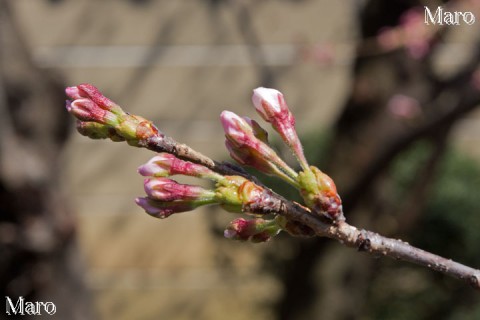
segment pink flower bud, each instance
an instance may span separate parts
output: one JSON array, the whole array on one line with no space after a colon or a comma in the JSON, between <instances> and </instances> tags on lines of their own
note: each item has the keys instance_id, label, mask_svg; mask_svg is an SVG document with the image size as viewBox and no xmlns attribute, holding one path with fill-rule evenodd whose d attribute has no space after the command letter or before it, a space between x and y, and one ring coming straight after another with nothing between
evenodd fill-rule
<instances>
[{"instance_id":1,"label":"pink flower bud","mask_svg":"<svg viewBox=\"0 0 480 320\"><path fill-rule=\"evenodd\" d=\"M93 122L97 122L103 124L114 125L118 124L118 116L111 112L101 108L97 105L91 100L85 98L81 98L73 101L66 101L66 105L67 111L73 115L78 119L84 121Z\"/></svg>"},{"instance_id":2,"label":"pink flower bud","mask_svg":"<svg viewBox=\"0 0 480 320\"><path fill-rule=\"evenodd\" d=\"M138 198L135 199L136 204L143 208L147 214L161 219L166 218L175 213L178 213L190 211L201 205L196 203L192 201L188 202L176 201L170 202L166 202L154 200L146 197Z\"/></svg>"},{"instance_id":3,"label":"pink flower bud","mask_svg":"<svg viewBox=\"0 0 480 320\"><path fill-rule=\"evenodd\" d=\"M295 119L293 115L290 111L282 93L275 89L259 87L253 91L252 101L257 111L264 120L272 124L273 128L279 133L282 139L291 149L304 169L309 167L303 153L303 149L299 140L295 127Z\"/></svg>"},{"instance_id":4,"label":"pink flower bud","mask_svg":"<svg viewBox=\"0 0 480 320\"><path fill-rule=\"evenodd\" d=\"M295 171L288 166L265 142L267 138L266 133L257 123L250 119L240 117L234 113L229 111L223 111L221 114L221 121L224 128L226 140L226 146L233 158L241 164L251 166L267 174L275 174L287 180L293 180L296 176Z\"/></svg>"},{"instance_id":5,"label":"pink flower bud","mask_svg":"<svg viewBox=\"0 0 480 320\"><path fill-rule=\"evenodd\" d=\"M67 100L66 105L67 110L79 120L86 122L93 122L107 126L101 133L99 127L95 127L91 125L80 125L78 130L83 130L81 133L93 138L104 138L109 137L114 141L126 140L130 145L139 146L141 141L144 141L149 138L161 135L157 128L149 121L141 117L125 113L120 107L100 93L97 88L89 84L83 84L73 87L66 87L66 95L74 101Z\"/></svg>"},{"instance_id":6,"label":"pink flower bud","mask_svg":"<svg viewBox=\"0 0 480 320\"><path fill-rule=\"evenodd\" d=\"M214 192L205 189L199 186L183 184L178 183L174 180L169 179L165 178L152 178L150 179L145 179L144 183L144 187L145 191L149 198L160 201L189 200L193 200L204 199L208 198L213 199L214 195Z\"/></svg>"},{"instance_id":7,"label":"pink flower bud","mask_svg":"<svg viewBox=\"0 0 480 320\"><path fill-rule=\"evenodd\" d=\"M138 168L138 172L143 176L161 177L165 177L177 174L211 179L215 180L222 177L209 169L201 165L186 161L180 159L171 154L165 153L159 153L148 161L148 162Z\"/></svg>"},{"instance_id":8,"label":"pink flower bud","mask_svg":"<svg viewBox=\"0 0 480 320\"><path fill-rule=\"evenodd\" d=\"M295 120L289 109L287 104L282 93L277 90L268 88L260 87L253 90L252 101L257 111L262 117L266 121L272 123L272 125L276 126L293 127L295 124Z\"/></svg>"},{"instance_id":9,"label":"pink flower bud","mask_svg":"<svg viewBox=\"0 0 480 320\"><path fill-rule=\"evenodd\" d=\"M223 111L220 116L222 125L224 129L226 138L231 141L233 145L238 146L247 146L254 150L258 150L258 149L263 147L260 140L256 138L251 127L246 120L240 117L234 113L229 111Z\"/></svg>"},{"instance_id":10,"label":"pink flower bud","mask_svg":"<svg viewBox=\"0 0 480 320\"><path fill-rule=\"evenodd\" d=\"M256 243L269 241L271 238L279 233L281 229L274 220L266 220L259 218L248 220L243 218L239 218L232 221L224 232L224 236L230 239L244 241L251 241Z\"/></svg>"},{"instance_id":11,"label":"pink flower bud","mask_svg":"<svg viewBox=\"0 0 480 320\"><path fill-rule=\"evenodd\" d=\"M274 166L263 157L259 157L257 152L253 152L253 150L247 147L242 146L238 147L234 146L234 145L228 138L225 142L225 145L232 159L233 159L240 164L249 166L253 167L262 172L269 174L273 174L276 172Z\"/></svg>"},{"instance_id":12,"label":"pink flower bud","mask_svg":"<svg viewBox=\"0 0 480 320\"><path fill-rule=\"evenodd\" d=\"M83 99L87 99L91 101L98 107L107 111L111 111L115 114L120 115L125 114L121 108L116 104L112 101L101 94L101 93L97 88L90 84L79 84L81 85L71 87L67 87L65 91L68 97L73 100Z\"/></svg>"},{"instance_id":13,"label":"pink flower bud","mask_svg":"<svg viewBox=\"0 0 480 320\"><path fill-rule=\"evenodd\" d=\"M65 89L66 95L73 101L67 101L66 106L67 110L80 120L85 121L92 121L104 124L115 125L118 123L118 116L125 114L121 108L113 102L101 94L99 90L90 84L82 84L72 87L68 87Z\"/></svg>"}]
</instances>

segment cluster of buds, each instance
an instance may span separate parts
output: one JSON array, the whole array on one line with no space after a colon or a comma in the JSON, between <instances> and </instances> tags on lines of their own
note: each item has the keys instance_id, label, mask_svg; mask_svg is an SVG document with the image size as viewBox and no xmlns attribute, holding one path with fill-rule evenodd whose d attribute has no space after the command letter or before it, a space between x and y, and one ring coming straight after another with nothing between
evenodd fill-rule
<instances>
[{"instance_id":1,"label":"cluster of buds","mask_svg":"<svg viewBox=\"0 0 480 320\"><path fill-rule=\"evenodd\" d=\"M280 209L276 207L270 190L253 182L242 176L220 174L200 164L183 160L170 153L159 153L139 168L138 172L145 177L144 186L146 197L138 197L135 202L150 215L159 218L166 218L173 214L192 210L200 206L215 204L230 212L250 214L254 217L248 219L240 218L233 220L225 231L225 237L243 241L262 242L267 241L284 229L294 235L311 236L312 230L295 221L290 221L277 214ZM290 149L300 165L298 172L281 159L268 142L268 133L255 121L246 117L241 117L229 111L222 112L221 121L224 128L227 148L232 158L242 165L250 166L267 174L279 177L299 190L306 204L313 213L334 221L343 220L343 215L341 201L332 179L315 167L308 164L295 128L295 118L290 111L282 93L274 89L256 88L253 94L252 101L259 115L271 125ZM67 110L77 118L77 130L82 134L94 139L103 139L108 138L114 141L125 141L134 146L146 146L149 138L164 137L151 122L140 117L126 113L116 104L104 96L94 87L88 84L67 88L66 92L70 99L66 104ZM209 189L197 185L183 184L171 179L175 175L183 175L213 181L214 185ZM273 215L272 219L265 219L268 214Z\"/></svg>"},{"instance_id":2,"label":"cluster of buds","mask_svg":"<svg viewBox=\"0 0 480 320\"><path fill-rule=\"evenodd\" d=\"M144 181L144 188L147 196L137 198L136 203L145 210L148 214L157 218L165 218L173 214L192 210L203 205L219 204L225 210L236 213L248 213L254 215L260 214L250 208L260 207L267 202L270 195L268 190L241 176L223 176L201 165L182 160L169 153L160 153L138 168L138 172L143 176L147 177ZM182 175L211 180L216 184L209 190L196 185L182 184L167 177L174 175ZM270 237L264 236L260 238L265 241L273 237L273 225L277 225L277 234L280 227L273 219L269 224L268 233ZM240 240L248 240L244 231L241 238L232 236L229 238ZM260 242L259 236L251 239Z\"/></svg>"},{"instance_id":3,"label":"cluster of buds","mask_svg":"<svg viewBox=\"0 0 480 320\"><path fill-rule=\"evenodd\" d=\"M77 128L78 132L93 139L104 139L108 138L114 141L124 141L133 146L139 146L139 142L153 136L157 136L161 134L155 126L149 121L141 117L125 113L120 107L112 101L101 94L98 89L89 84L80 84L80 85L66 88L66 94L72 100L67 100L66 105L67 110L77 118Z\"/></svg>"},{"instance_id":4,"label":"cluster of buds","mask_svg":"<svg viewBox=\"0 0 480 320\"><path fill-rule=\"evenodd\" d=\"M288 106L282 93L275 89L263 88L258 88L253 91L252 101L257 111L263 119L271 124L274 130L278 132L283 141L290 148L302 169L297 172L286 164L271 147L266 139L261 137L266 137L265 130L261 128L259 124L247 118L242 118L231 112L225 110L221 116L223 126L225 130L227 148L234 159L244 165L249 165L265 173L278 176L298 189L306 204L314 213L333 221L344 219L341 200L338 194L333 180L319 169L309 165L304 155L302 146L295 128L295 119Z\"/></svg>"}]
</instances>

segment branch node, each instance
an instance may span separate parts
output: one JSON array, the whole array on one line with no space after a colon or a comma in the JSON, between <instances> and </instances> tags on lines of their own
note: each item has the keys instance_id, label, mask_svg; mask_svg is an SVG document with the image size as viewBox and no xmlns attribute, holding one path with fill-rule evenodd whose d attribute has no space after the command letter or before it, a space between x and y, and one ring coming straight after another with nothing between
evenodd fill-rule
<instances>
[{"instance_id":1,"label":"branch node","mask_svg":"<svg viewBox=\"0 0 480 320\"><path fill-rule=\"evenodd\" d=\"M359 252L363 252L367 251L367 252L371 250L371 241L366 234L362 231L357 237L355 244Z\"/></svg>"},{"instance_id":2,"label":"branch node","mask_svg":"<svg viewBox=\"0 0 480 320\"><path fill-rule=\"evenodd\" d=\"M476 289L480 289L480 277L476 275L471 275L468 280L467 282L473 287Z\"/></svg>"}]
</instances>

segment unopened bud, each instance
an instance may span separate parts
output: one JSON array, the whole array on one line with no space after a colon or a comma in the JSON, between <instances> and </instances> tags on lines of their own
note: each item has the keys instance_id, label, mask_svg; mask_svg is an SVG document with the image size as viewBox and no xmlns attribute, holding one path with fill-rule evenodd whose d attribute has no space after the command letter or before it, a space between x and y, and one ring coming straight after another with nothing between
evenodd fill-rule
<instances>
[{"instance_id":1,"label":"unopened bud","mask_svg":"<svg viewBox=\"0 0 480 320\"><path fill-rule=\"evenodd\" d=\"M295 119L293 115L290 111L282 93L275 89L259 87L253 91L252 101L257 111L264 120L272 124L272 126L280 135L282 139L290 148L294 153L304 170L309 167L304 155L302 146L298 137L295 127Z\"/></svg>"},{"instance_id":2,"label":"unopened bud","mask_svg":"<svg viewBox=\"0 0 480 320\"><path fill-rule=\"evenodd\" d=\"M80 133L95 139L102 138L110 138L114 141L126 140L131 145L136 146L140 146L140 142L156 136L161 135L157 128L149 121L141 117L125 113L119 106L101 94L99 90L90 84L83 84L73 87L67 87L65 91L67 95L73 101L67 100L66 105L67 110L79 120L87 123L91 122L107 126L106 128L89 124L81 124L77 127Z\"/></svg>"},{"instance_id":3,"label":"unopened bud","mask_svg":"<svg viewBox=\"0 0 480 320\"><path fill-rule=\"evenodd\" d=\"M138 146L139 142L155 136L159 134L158 130L153 124L153 123L147 120L142 117L134 115L126 115L119 117L119 124L115 128L118 133L132 146Z\"/></svg>"},{"instance_id":4,"label":"unopened bud","mask_svg":"<svg viewBox=\"0 0 480 320\"><path fill-rule=\"evenodd\" d=\"M151 199L147 197L140 197L135 199L135 203L144 209L146 213L157 218L163 219L168 217L173 214L178 213L190 211L202 205L209 204L208 201L204 203L200 201L173 201L167 202Z\"/></svg>"},{"instance_id":5,"label":"unopened bud","mask_svg":"<svg viewBox=\"0 0 480 320\"><path fill-rule=\"evenodd\" d=\"M181 184L173 180L165 178L151 178L149 179L145 179L144 186L145 191L149 198L160 201L170 201L181 200L185 201L192 200L199 200L214 199L214 192L195 185Z\"/></svg>"},{"instance_id":6,"label":"unopened bud","mask_svg":"<svg viewBox=\"0 0 480 320\"><path fill-rule=\"evenodd\" d=\"M218 201L225 210L233 212L243 212L243 206L253 201L257 201L259 193L263 190L263 188L244 178L239 176L226 176L218 182L215 189L217 202Z\"/></svg>"},{"instance_id":7,"label":"unopened bud","mask_svg":"<svg viewBox=\"0 0 480 320\"><path fill-rule=\"evenodd\" d=\"M74 115L78 119L84 121L92 121L113 126L118 123L118 117L125 114L121 108L113 102L101 94L99 90L90 84L79 84L81 85L65 88L66 95L73 101L67 101L66 106L68 111Z\"/></svg>"},{"instance_id":8,"label":"unopened bud","mask_svg":"<svg viewBox=\"0 0 480 320\"><path fill-rule=\"evenodd\" d=\"M148 161L148 162L138 168L138 172L143 176L164 177L175 175L184 175L215 180L222 179L222 176L205 167L204 166L187 161L182 160L171 154L167 153L159 153Z\"/></svg>"},{"instance_id":9,"label":"unopened bud","mask_svg":"<svg viewBox=\"0 0 480 320\"><path fill-rule=\"evenodd\" d=\"M67 87L65 91L68 97L73 100L83 99L87 99L93 102L95 105L104 110L109 111L117 115L121 115L125 114L121 108L116 104L112 101L104 96L97 88L90 84L79 84L81 85L71 87Z\"/></svg>"},{"instance_id":10,"label":"unopened bud","mask_svg":"<svg viewBox=\"0 0 480 320\"><path fill-rule=\"evenodd\" d=\"M249 165L267 174L273 174L293 183L297 173L287 165L266 142L267 140L267 134L257 123L250 119L240 117L234 113L229 111L223 111L221 115L222 124L224 128L226 140L226 146L229 151L231 156L242 165Z\"/></svg>"},{"instance_id":11,"label":"unopened bud","mask_svg":"<svg viewBox=\"0 0 480 320\"><path fill-rule=\"evenodd\" d=\"M344 219L341 199L337 192L335 184L331 178L316 167L311 166L308 171L303 171L299 173L298 180L300 187L300 192L306 203L313 211L326 217L332 220L342 220Z\"/></svg>"},{"instance_id":12,"label":"unopened bud","mask_svg":"<svg viewBox=\"0 0 480 320\"><path fill-rule=\"evenodd\" d=\"M265 220L260 218L256 218L248 220L243 218L238 218L230 222L227 228L224 232L224 236L230 239L244 241L251 241L256 243L269 241L273 237L277 235L281 230L281 228L277 224L275 220Z\"/></svg>"}]
</instances>

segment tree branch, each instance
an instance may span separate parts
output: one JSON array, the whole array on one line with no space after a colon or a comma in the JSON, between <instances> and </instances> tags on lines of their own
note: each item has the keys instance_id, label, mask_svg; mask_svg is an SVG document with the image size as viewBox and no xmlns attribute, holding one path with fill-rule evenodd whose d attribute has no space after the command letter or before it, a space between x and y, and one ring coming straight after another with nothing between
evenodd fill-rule
<instances>
[{"instance_id":1,"label":"tree branch","mask_svg":"<svg viewBox=\"0 0 480 320\"><path fill-rule=\"evenodd\" d=\"M184 144L180 144L160 131L149 121L139 116L128 114L112 101L102 95L96 88L89 84L84 84L74 87L68 87L65 92L73 101L67 100L66 109L78 119L77 131L93 139L108 138L114 141L125 141L132 146L143 147L156 152L168 153L154 158L139 169L139 173L156 179L146 179L144 183L148 197L136 199L137 204L154 217L165 218L174 213L192 210L201 205L219 203L228 211L261 215L279 215L284 217L267 221L261 218L246 220L242 218L231 222L226 236L230 238L239 236L238 240L266 241L283 229L295 236L316 236L333 238L345 245L373 254L379 254L416 263L456 278L468 281L474 287L480 290L480 271L457 263L416 248L402 241L387 238L370 231L359 230L345 222L342 205L333 180L314 166L302 165L303 171L294 173L300 191L308 208L298 203L286 199L265 186L256 178L237 166L227 163L219 163ZM281 160L262 139L263 130L256 122L251 124L233 113L224 111L221 117L231 155L240 163L253 166L263 172L276 173L265 166L276 166ZM273 126L300 161L304 156L294 125L294 119L281 93L274 89L257 88L252 100L256 108L263 108L259 113ZM211 179L217 182L214 190L207 190L197 186L179 184L173 180L161 178L175 174L180 174ZM244 148L236 147L234 142ZM261 237L253 240L254 235Z\"/></svg>"},{"instance_id":2,"label":"tree branch","mask_svg":"<svg viewBox=\"0 0 480 320\"><path fill-rule=\"evenodd\" d=\"M322 217L313 215L310 210L295 202L290 201L269 189L268 191L271 197L271 203L265 204L264 211L269 212L273 211L291 220L299 222L313 230L317 236L332 238L345 245L373 255L381 255L413 263L442 273L448 276L462 280L466 282L476 289L480 289L480 271L451 260L417 248L403 241L385 237L373 232L356 228L343 221L329 222ZM259 180L246 173L243 169L231 164L217 162L185 145L179 143L167 136L156 136L140 144L155 152L168 152L184 160L203 165L220 174L239 175L257 181Z\"/></svg>"}]
</instances>

